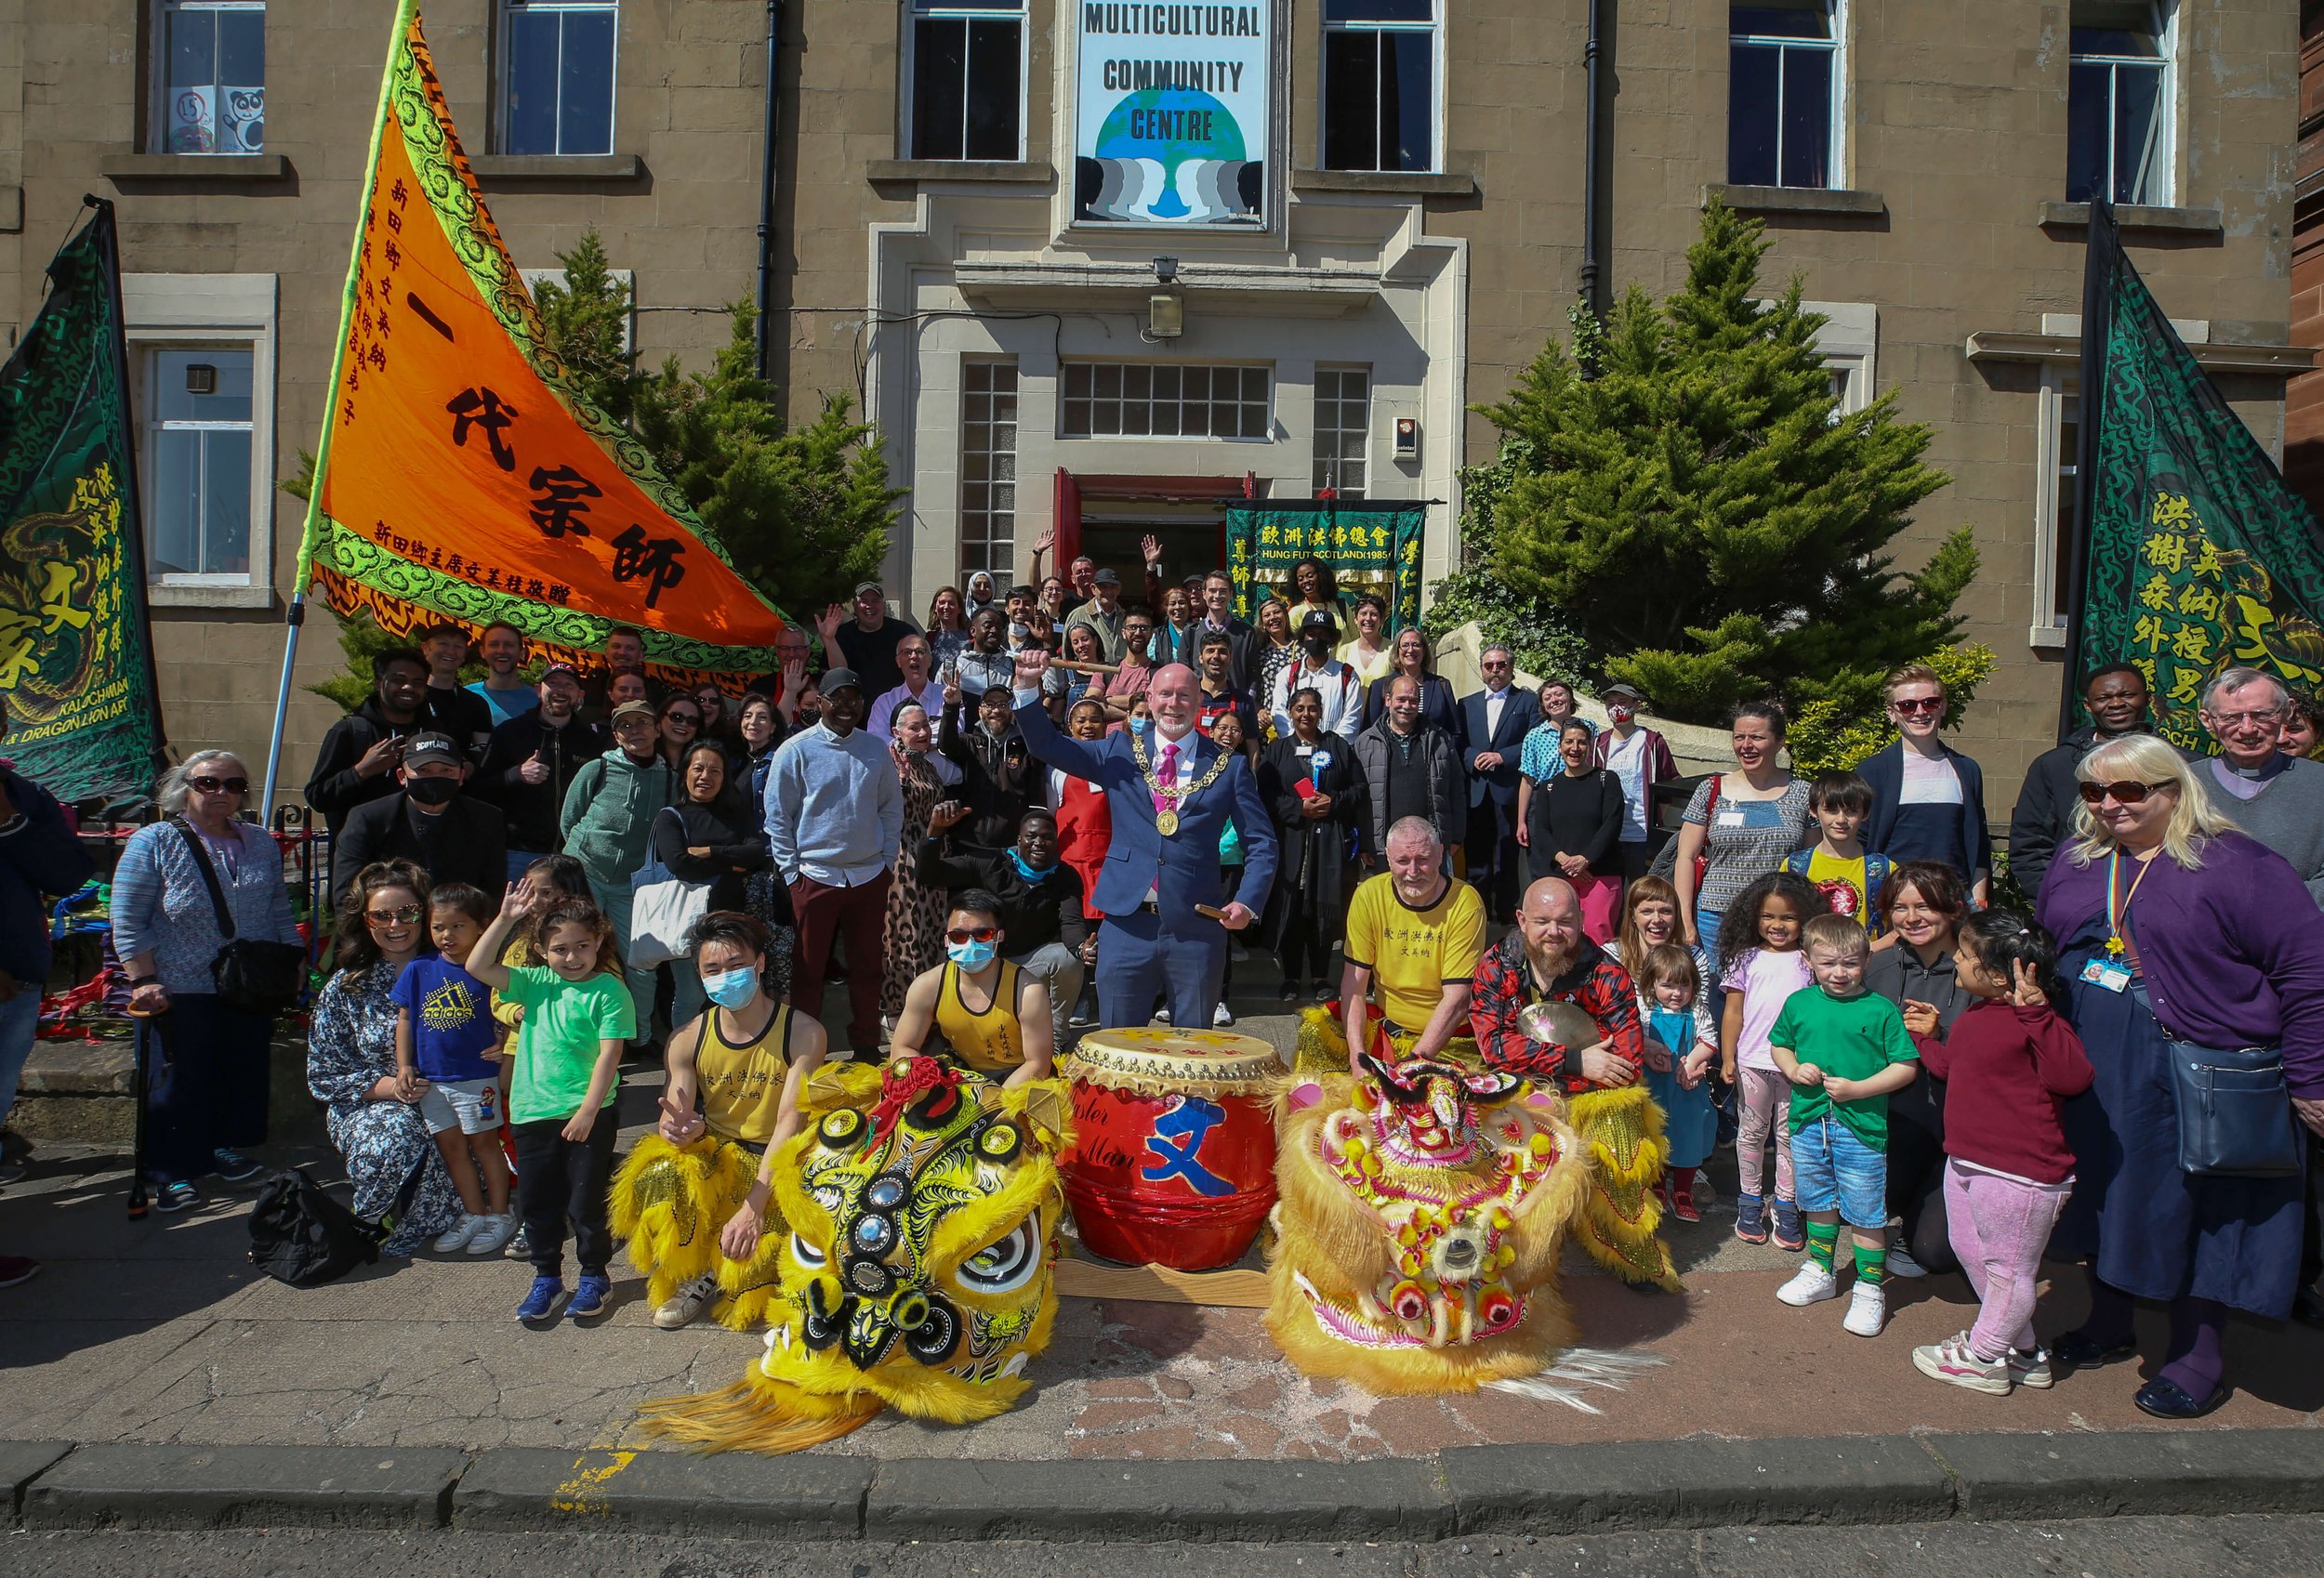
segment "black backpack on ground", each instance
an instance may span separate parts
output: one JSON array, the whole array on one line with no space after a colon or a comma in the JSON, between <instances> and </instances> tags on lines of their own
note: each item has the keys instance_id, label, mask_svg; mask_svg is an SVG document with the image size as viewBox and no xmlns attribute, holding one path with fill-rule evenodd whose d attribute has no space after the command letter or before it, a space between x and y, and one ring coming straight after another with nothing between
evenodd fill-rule
<instances>
[{"instance_id":1,"label":"black backpack on ground","mask_svg":"<svg viewBox=\"0 0 2324 1578\"><path fill-rule=\"evenodd\" d=\"M249 1216L250 1261L269 1275L291 1286L310 1287L332 1282L360 1265L375 1264L417 1187L425 1160L403 1184L391 1209L378 1223L368 1222L329 1195L302 1167L278 1172L257 1193Z\"/></svg>"}]
</instances>

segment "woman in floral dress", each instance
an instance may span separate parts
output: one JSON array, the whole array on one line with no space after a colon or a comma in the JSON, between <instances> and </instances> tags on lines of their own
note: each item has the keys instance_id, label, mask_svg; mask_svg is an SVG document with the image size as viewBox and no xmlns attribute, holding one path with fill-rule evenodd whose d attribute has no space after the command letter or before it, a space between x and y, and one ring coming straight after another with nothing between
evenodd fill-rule
<instances>
[{"instance_id":1,"label":"woman in floral dress","mask_svg":"<svg viewBox=\"0 0 2324 1578\"><path fill-rule=\"evenodd\" d=\"M317 999L310 1025L308 1080L311 1094L325 1104L328 1136L342 1154L353 1189L353 1210L375 1221L393 1208L405 1183L417 1169L419 1181L384 1252L406 1256L450 1228L462 1216L461 1204L439 1150L418 1111L419 1091L405 1093L398 1079L396 1043L398 1009L390 993L403 968L423 951L428 938L428 879L414 863L399 860L364 866L339 902L334 973Z\"/></svg>"},{"instance_id":2,"label":"woman in floral dress","mask_svg":"<svg viewBox=\"0 0 2324 1578\"><path fill-rule=\"evenodd\" d=\"M942 961L945 892L921 883L917 871L919 848L933 833L944 831L966 815L966 806L943 799L944 786L931 750L934 733L925 707L908 700L898 705L891 720L892 752L901 782L904 804L904 830L887 905L884 938L885 964L880 1009L884 1021L891 1024L901 1012L911 981Z\"/></svg>"}]
</instances>

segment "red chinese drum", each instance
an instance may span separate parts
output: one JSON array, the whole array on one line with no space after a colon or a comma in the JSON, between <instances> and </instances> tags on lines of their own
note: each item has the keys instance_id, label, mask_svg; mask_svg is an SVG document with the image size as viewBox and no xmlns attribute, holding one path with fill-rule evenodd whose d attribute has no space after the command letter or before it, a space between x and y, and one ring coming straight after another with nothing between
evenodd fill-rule
<instances>
[{"instance_id":1,"label":"red chinese drum","mask_svg":"<svg viewBox=\"0 0 2324 1578\"><path fill-rule=\"evenodd\" d=\"M1180 1032L1155 1027L1089 1032L1061 1065L1071 1081L1076 1138L1062 1162L1065 1190L1085 1249L1106 1259L1195 1271L1231 1266L1247 1252L1275 1201L1275 1137L1271 1107L1285 1071L1274 1047L1256 1037L1214 1032Z\"/></svg>"}]
</instances>

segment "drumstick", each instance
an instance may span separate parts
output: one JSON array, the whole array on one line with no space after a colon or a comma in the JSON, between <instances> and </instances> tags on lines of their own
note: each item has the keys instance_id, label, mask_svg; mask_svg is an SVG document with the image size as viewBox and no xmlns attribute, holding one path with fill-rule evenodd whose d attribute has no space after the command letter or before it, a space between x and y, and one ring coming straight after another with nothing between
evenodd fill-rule
<instances>
[{"instance_id":1,"label":"drumstick","mask_svg":"<svg viewBox=\"0 0 2324 1578\"><path fill-rule=\"evenodd\" d=\"M1053 658L1047 666L1087 674L1113 674L1120 672L1122 665L1117 664Z\"/></svg>"},{"instance_id":2,"label":"drumstick","mask_svg":"<svg viewBox=\"0 0 2324 1578\"><path fill-rule=\"evenodd\" d=\"M1193 906L1196 914L1223 922L1226 917L1224 910L1210 905L1198 903Z\"/></svg>"}]
</instances>

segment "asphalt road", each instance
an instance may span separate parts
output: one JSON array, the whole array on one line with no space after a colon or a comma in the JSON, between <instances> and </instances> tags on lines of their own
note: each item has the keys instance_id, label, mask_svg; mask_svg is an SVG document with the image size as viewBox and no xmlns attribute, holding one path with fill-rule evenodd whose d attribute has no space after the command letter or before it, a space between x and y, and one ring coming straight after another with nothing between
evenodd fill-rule
<instances>
[{"instance_id":1,"label":"asphalt road","mask_svg":"<svg viewBox=\"0 0 2324 1578\"><path fill-rule=\"evenodd\" d=\"M1969 1522L1861 1528L1763 1528L1546 1539L1480 1539L1433 1545L816 1545L578 1534L392 1533L324 1530L163 1533L18 1533L0 1536L0 1571L62 1578L2313 1578L2324 1570L2324 1518L2259 1516L2009 1524Z\"/></svg>"}]
</instances>

